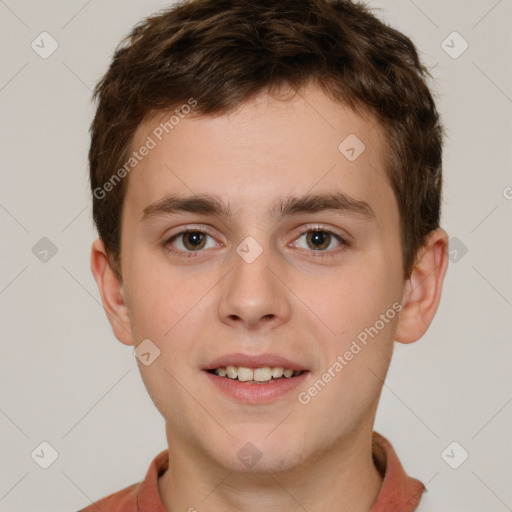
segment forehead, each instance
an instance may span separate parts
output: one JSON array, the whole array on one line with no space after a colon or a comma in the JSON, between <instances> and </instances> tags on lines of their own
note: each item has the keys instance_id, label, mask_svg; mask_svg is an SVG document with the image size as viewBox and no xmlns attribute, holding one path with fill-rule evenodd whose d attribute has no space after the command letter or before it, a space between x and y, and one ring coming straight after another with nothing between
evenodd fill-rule
<instances>
[{"instance_id":1,"label":"forehead","mask_svg":"<svg viewBox=\"0 0 512 512\"><path fill-rule=\"evenodd\" d=\"M243 214L245 210L267 215L276 210L277 200L286 196L303 196L307 193L340 191L353 198L370 203L377 213L380 208L389 209L393 196L385 171L386 146L382 130L372 117L359 115L348 107L335 103L317 89L309 88L286 100L281 100L262 93L233 112L225 115L207 116L183 115L169 123L171 114L163 114L141 124L136 131L131 150L136 151L151 141L151 148L129 175L124 207L134 220L142 220L145 210L169 193L185 196L211 194L224 199L232 211Z\"/></svg>"}]
</instances>

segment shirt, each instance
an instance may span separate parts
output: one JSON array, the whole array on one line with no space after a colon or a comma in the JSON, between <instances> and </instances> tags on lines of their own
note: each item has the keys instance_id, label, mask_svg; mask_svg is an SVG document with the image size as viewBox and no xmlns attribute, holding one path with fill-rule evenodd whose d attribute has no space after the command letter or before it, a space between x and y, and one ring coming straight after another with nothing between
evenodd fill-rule
<instances>
[{"instance_id":1,"label":"shirt","mask_svg":"<svg viewBox=\"0 0 512 512\"><path fill-rule=\"evenodd\" d=\"M391 444L385 437L374 431L372 435L372 455L374 463L383 480L379 494L370 511L371 512L412 512L416 510L425 487L420 481L407 475L402 466ZM167 470L169 463L169 452L167 448L158 454L152 461L143 481L132 485L105 497L78 512L132 512L167 512L163 505L158 490L158 477Z\"/></svg>"}]
</instances>

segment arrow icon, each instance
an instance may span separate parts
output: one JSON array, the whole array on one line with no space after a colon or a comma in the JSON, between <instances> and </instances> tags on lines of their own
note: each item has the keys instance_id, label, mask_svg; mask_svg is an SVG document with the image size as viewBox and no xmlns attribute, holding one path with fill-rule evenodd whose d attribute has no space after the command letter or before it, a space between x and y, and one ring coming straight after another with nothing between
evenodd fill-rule
<instances>
[{"instance_id":1,"label":"arrow icon","mask_svg":"<svg viewBox=\"0 0 512 512\"><path fill-rule=\"evenodd\" d=\"M456 237L452 237L449 241L449 247L448 254L449 260L455 263L459 262L465 255L468 251L468 247L459 239Z\"/></svg>"},{"instance_id":2,"label":"arrow icon","mask_svg":"<svg viewBox=\"0 0 512 512\"><path fill-rule=\"evenodd\" d=\"M55 255L58 251L57 247L48 237L42 237L32 248L32 253L37 257L40 262L45 263L49 262Z\"/></svg>"},{"instance_id":3,"label":"arrow icon","mask_svg":"<svg viewBox=\"0 0 512 512\"><path fill-rule=\"evenodd\" d=\"M255 465L261 458L262 454L256 446L251 443L247 443L238 451L237 455L240 461L246 465L246 466L251 467Z\"/></svg>"},{"instance_id":4,"label":"arrow icon","mask_svg":"<svg viewBox=\"0 0 512 512\"><path fill-rule=\"evenodd\" d=\"M338 149L344 156L348 160L352 162L356 160L365 150L365 146L363 142L354 134L350 134L338 145Z\"/></svg>"},{"instance_id":5,"label":"arrow icon","mask_svg":"<svg viewBox=\"0 0 512 512\"><path fill-rule=\"evenodd\" d=\"M251 263L260 256L263 251L262 247L258 243L253 237L249 236L243 240L239 243L236 249L237 254L247 263Z\"/></svg>"},{"instance_id":6,"label":"arrow icon","mask_svg":"<svg viewBox=\"0 0 512 512\"><path fill-rule=\"evenodd\" d=\"M441 457L448 466L455 470L459 468L469 457L469 454L461 444L453 440L441 453Z\"/></svg>"},{"instance_id":7,"label":"arrow icon","mask_svg":"<svg viewBox=\"0 0 512 512\"><path fill-rule=\"evenodd\" d=\"M55 449L49 442L43 441L31 452L31 458L40 468L45 469L49 468L57 459L59 456L58 452Z\"/></svg>"},{"instance_id":8,"label":"arrow icon","mask_svg":"<svg viewBox=\"0 0 512 512\"><path fill-rule=\"evenodd\" d=\"M446 37L441 43L441 47L443 50L450 58L455 59L459 58L468 48L469 44L459 32L454 31L449 34Z\"/></svg>"},{"instance_id":9,"label":"arrow icon","mask_svg":"<svg viewBox=\"0 0 512 512\"><path fill-rule=\"evenodd\" d=\"M59 47L58 43L52 35L45 31L43 31L34 38L30 44L30 46L34 52L38 54L40 58L45 59L49 58ZM50 258L51 260L51 253Z\"/></svg>"},{"instance_id":10,"label":"arrow icon","mask_svg":"<svg viewBox=\"0 0 512 512\"><path fill-rule=\"evenodd\" d=\"M160 355L160 350L156 344L149 339L145 339L135 348L133 352L139 361L146 366L148 366L154 362Z\"/></svg>"}]
</instances>

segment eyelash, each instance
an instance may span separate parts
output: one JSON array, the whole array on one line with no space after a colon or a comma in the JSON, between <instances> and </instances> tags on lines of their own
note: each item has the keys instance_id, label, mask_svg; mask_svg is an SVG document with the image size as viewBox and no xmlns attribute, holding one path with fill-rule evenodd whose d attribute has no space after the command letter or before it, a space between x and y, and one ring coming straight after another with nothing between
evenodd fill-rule
<instances>
[{"instance_id":1,"label":"eyelash","mask_svg":"<svg viewBox=\"0 0 512 512\"><path fill-rule=\"evenodd\" d=\"M324 250L323 251L307 250L307 252L312 252L315 258L321 258L332 257L333 252L338 253L350 246L350 243L336 233L320 226L313 226L303 231L296 237L294 241L298 240L302 236L310 232L317 232L326 233L334 237L341 245L341 247L337 249L328 251ZM183 251L172 248L172 242L180 236L190 233L200 233L212 237L207 231L201 228L188 228L173 235L161 244L171 253L178 256L178 257L189 258L201 257L201 253L205 250L191 251Z\"/></svg>"}]
</instances>

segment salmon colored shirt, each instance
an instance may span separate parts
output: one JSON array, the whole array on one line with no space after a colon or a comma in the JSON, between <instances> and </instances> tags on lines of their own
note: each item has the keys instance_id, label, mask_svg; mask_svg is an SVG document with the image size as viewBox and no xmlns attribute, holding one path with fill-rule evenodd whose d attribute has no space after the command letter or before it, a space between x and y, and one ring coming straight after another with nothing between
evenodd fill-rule
<instances>
[{"instance_id":1,"label":"salmon colored shirt","mask_svg":"<svg viewBox=\"0 0 512 512\"><path fill-rule=\"evenodd\" d=\"M386 438L374 431L372 439L372 454L375 466L383 478L383 482L378 496L369 512L412 512L416 510L425 486L418 480L407 475L402 466L392 446ZM166 512L158 492L158 477L167 470L169 461L169 453L167 449L158 454L151 463L144 480L103 498L78 512Z\"/></svg>"}]
</instances>

